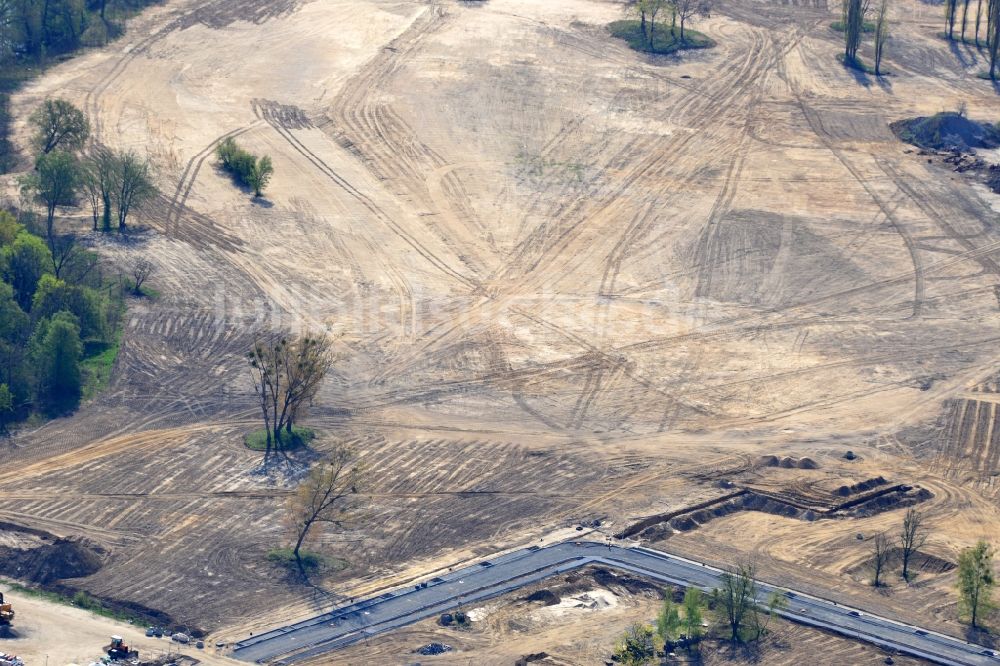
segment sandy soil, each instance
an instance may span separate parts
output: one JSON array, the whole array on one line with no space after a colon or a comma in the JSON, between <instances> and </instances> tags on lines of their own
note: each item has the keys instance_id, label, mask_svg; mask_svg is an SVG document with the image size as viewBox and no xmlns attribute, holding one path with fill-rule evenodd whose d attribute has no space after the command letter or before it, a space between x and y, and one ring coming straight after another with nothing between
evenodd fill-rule
<instances>
[{"instance_id":1,"label":"sandy soil","mask_svg":"<svg viewBox=\"0 0 1000 666\"><path fill-rule=\"evenodd\" d=\"M170 642L165 639L145 638L145 629L110 620L82 610L10 592L9 587L0 582L0 590L15 607L17 624L10 632L0 638L0 652L17 655L29 665L49 664L56 666L71 664L85 665L98 660L103 654L102 647L108 645L110 636L121 635L132 649L138 649L142 659L169 654L188 655L210 665L238 664L238 662L215 654L214 648L203 650Z\"/></svg>"},{"instance_id":2,"label":"sandy soil","mask_svg":"<svg viewBox=\"0 0 1000 666\"><path fill-rule=\"evenodd\" d=\"M420 564L441 565L586 521L616 532L637 519L718 497L720 479L794 490L814 480L885 478L930 489L931 552L949 561L978 537L1000 538L997 337L1000 246L996 198L895 141L887 122L967 104L970 115L996 121L996 94L974 74L983 65L969 49L956 56L938 39L939 7L899 0L886 81L860 79L838 65L834 13L822 2L724 2L698 27L718 41L718 48L669 58L647 58L610 39L603 26L620 15L620 4L599 0L264 2L257 0L173 0L136 18L123 41L60 65L18 95L13 108L20 119L46 95L63 94L87 110L100 143L146 151L157 163L162 197L140 220L149 230L128 244L92 239L111 260L139 252L155 262L160 301L132 306L112 388L74 416L17 436L0 458L0 517L67 536L86 535L110 553L102 571L73 583L95 594L162 610L178 621L236 637L259 625L311 613L352 590L371 589ZM350 564L321 589L290 585L264 558L268 548L286 538L281 502L313 457L302 456L268 476L239 438L256 423L242 353L258 333L300 327L328 327L344 352L309 419L323 434L316 452L339 441L356 447L372 471L372 521L362 532L323 536L318 547ZM951 573L879 596L852 573L866 555L855 535L894 527L899 510L868 518L806 522L744 511L666 540L661 546L727 564L753 550L769 578L825 588L863 604L957 633ZM272 156L277 170L265 201L253 201L214 168L211 148L224 135ZM760 454L811 456L821 470L755 469ZM850 465L840 457L849 448L862 457Z\"/></svg>"}]
</instances>

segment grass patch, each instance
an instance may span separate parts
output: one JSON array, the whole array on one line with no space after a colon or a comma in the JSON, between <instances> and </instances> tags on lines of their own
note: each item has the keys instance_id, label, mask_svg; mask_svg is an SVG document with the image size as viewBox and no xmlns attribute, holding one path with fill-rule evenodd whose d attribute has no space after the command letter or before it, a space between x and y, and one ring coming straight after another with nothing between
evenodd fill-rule
<instances>
[{"instance_id":1,"label":"grass patch","mask_svg":"<svg viewBox=\"0 0 1000 666\"><path fill-rule=\"evenodd\" d=\"M981 79L986 80L1000 81L1000 77L996 78L991 77L989 71L983 71L976 74L977 78Z\"/></svg>"},{"instance_id":2,"label":"grass patch","mask_svg":"<svg viewBox=\"0 0 1000 666\"><path fill-rule=\"evenodd\" d=\"M862 33L874 33L876 29L876 23L869 21L864 21L862 27ZM836 21L830 24L830 28L835 31L842 33L846 30L843 21Z\"/></svg>"},{"instance_id":3,"label":"grass patch","mask_svg":"<svg viewBox=\"0 0 1000 666\"><path fill-rule=\"evenodd\" d=\"M844 54L839 54L838 59L845 67L857 70L868 74L875 75L876 73L874 68L863 61L859 58L848 59ZM882 76L887 75L883 71Z\"/></svg>"},{"instance_id":4,"label":"grass patch","mask_svg":"<svg viewBox=\"0 0 1000 666\"><path fill-rule=\"evenodd\" d=\"M146 285L141 286L138 294L134 288L135 281L129 278L122 278L122 286L123 292L132 297L138 297L147 298L154 301L159 299L161 295L160 291Z\"/></svg>"},{"instance_id":5,"label":"grass patch","mask_svg":"<svg viewBox=\"0 0 1000 666\"><path fill-rule=\"evenodd\" d=\"M642 31L641 21L635 20L621 20L609 23L608 28L612 36L626 41L632 49L637 51L658 54L669 54L680 50L708 48L717 45L714 41L702 33L686 28L683 42L677 35L671 33L669 27L659 25L655 32L652 45Z\"/></svg>"},{"instance_id":6,"label":"grass patch","mask_svg":"<svg viewBox=\"0 0 1000 666\"><path fill-rule=\"evenodd\" d=\"M300 550L302 565L307 574L322 571L330 572L344 569L348 566L348 562L340 558L331 558L315 553ZM292 548L279 548L268 551L267 560L292 572L298 572L298 565Z\"/></svg>"},{"instance_id":7,"label":"grass patch","mask_svg":"<svg viewBox=\"0 0 1000 666\"><path fill-rule=\"evenodd\" d=\"M107 387L110 381L112 369L119 353L123 331L119 329L115 334L110 343L87 343L84 357L81 361L81 367L83 380L82 395L82 400L88 400L94 397Z\"/></svg>"},{"instance_id":8,"label":"grass patch","mask_svg":"<svg viewBox=\"0 0 1000 666\"><path fill-rule=\"evenodd\" d=\"M108 607L98 599L81 590L71 596L57 592L23 585L9 580L3 580L10 590L24 596L43 600L48 602L80 608L100 616L123 622L127 622L138 625L144 624L146 619L138 615Z\"/></svg>"},{"instance_id":9,"label":"grass patch","mask_svg":"<svg viewBox=\"0 0 1000 666\"><path fill-rule=\"evenodd\" d=\"M305 446L315 438L315 432L309 428L293 427L292 434L282 430L278 443L272 442L272 450L282 450L286 451L296 449ZM244 443L247 448L256 451L265 451L267 443L267 429L259 429L245 436Z\"/></svg>"}]
</instances>

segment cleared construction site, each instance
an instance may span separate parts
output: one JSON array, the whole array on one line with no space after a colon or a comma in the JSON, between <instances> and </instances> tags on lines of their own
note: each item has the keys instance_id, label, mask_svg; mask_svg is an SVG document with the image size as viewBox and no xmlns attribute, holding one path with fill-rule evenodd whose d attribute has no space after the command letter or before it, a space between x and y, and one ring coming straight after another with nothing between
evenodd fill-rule
<instances>
[{"instance_id":1,"label":"cleared construction site","mask_svg":"<svg viewBox=\"0 0 1000 666\"><path fill-rule=\"evenodd\" d=\"M890 124L961 108L966 117L997 124L1000 106L977 49L941 39L941 6L919 0L896 0L885 77L867 76L841 64L840 4L823 0L720 0L693 23L715 46L660 56L635 51L607 31L626 9L613 0L349 0L168 0L136 15L119 41L54 65L12 97L15 145L28 145L27 116L44 98L63 97L84 110L101 145L140 151L155 163L159 197L139 214L128 245L96 237L92 247L110 262L136 251L151 262L157 298L130 303L109 387L69 416L20 429L0 443L0 576L94 599L207 645L193 657L222 665L233 643L372 593L499 552L581 538L644 546L723 568L753 556L762 580L964 639L955 589L958 554L981 538L1000 549L1000 197L944 153L904 143ZM356 644L313 663L505 663L539 652L538 663L602 663L632 620L652 621L663 591L586 569L484 603L467 632L424 621L370 645ZM336 362L304 419L317 439L267 466L243 437L261 426L245 355L261 335L316 330L335 339ZM312 549L336 564L305 585L267 556L290 540L285 504L313 465L341 445L356 451L369 480L364 521L317 534ZM906 508L918 508L930 529L910 585L891 572L886 589L869 585L872 535L896 531ZM835 663L880 663L887 652L784 620L762 663L796 663L823 652ZM228 136L274 162L266 198L248 197L216 164L215 147ZM44 633L43 606L23 610L8 589L17 618ZM146 656L141 630L101 625ZM25 636L0 638L0 648L40 659ZM542 588L573 603L534 604L524 598ZM59 224L88 227L89 212L67 208ZM15 176L0 176L0 196L17 200ZM451 648L430 660L412 652L431 642ZM720 649L703 663L740 662ZM981 150L983 173L1000 155Z\"/></svg>"}]
</instances>

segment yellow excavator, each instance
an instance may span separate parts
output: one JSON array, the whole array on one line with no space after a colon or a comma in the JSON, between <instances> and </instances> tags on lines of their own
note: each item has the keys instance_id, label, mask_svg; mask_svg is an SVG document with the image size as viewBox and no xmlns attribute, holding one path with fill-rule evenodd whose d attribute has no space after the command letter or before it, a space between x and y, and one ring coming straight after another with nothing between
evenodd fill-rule
<instances>
[{"instance_id":1,"label":"yellow excavator","mask_svg":"<svg viewBox=\"0 0 1000 666\"><path fill-rule=\"evenodd\" d=\"M0 592L0 626L7 626L12 625L15 614L11 604L5 602L3 594Z\"/></svg>"}]
</instances>

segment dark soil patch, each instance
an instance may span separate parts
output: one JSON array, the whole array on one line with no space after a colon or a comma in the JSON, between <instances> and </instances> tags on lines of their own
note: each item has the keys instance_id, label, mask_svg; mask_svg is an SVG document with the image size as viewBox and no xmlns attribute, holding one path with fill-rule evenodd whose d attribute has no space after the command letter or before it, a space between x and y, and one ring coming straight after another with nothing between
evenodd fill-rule
<instances>
[{"instance_id":1,"label":"dark soil patch","mask_svg":"<svg viewBox=\"0 0 1000 666\"><path fill-rule=\"evenodd\" d=\"M639 578L624 574L620 574L610 570L602 568L595 568L593 572L593 578L596 583L608 589L619 588L623 588L633 595L642 594L646 594L654 596L658 598L663 598L663 589L659 586Z\"/></svg>"},{"instance_id":2,"label":"dark soil patch","mask_svg":"<svg viewBox=\"0 0 1000 666\"><path fill-rule=\"evenodd\" d=\"M526 666L530 663L547 659L549 655L545 652L541 652L537 653L534 653L522 656L515 662L515 666Z\"/></svg>"},{"instance_id":3,"label":"dark soil patch","mask_svg":"<svg viewBox=\"0 0 1000 666\"><path fill-rule=\"evenodd\" d=\"M992 124L974 121L956 112L942 112L929 117L920 117L902 120L889 124L892 131L903 141L925 149L950 151L952 150L965 151L978 148L994 148L1000 146L1000 128Z\"/></svg>"},{"instance_id":4,"label":"dark soil patch","mask_svg":"<svg viewBox=\"0 0 1000 666\"><path fill-rule=\"evenodd\" d=\"M88 542L66 539L51 536L43 539L37 547L23 549L7 547L0 547L0 574L13 578L43 585L47 585L61 580L88 576L98 572L103 565L106 552L98 546Z\"/></svg>"},{"instance_id":5,"label":"dark soil patch","mask_svg":"<svg viewBox=\"0 0 1000 666\"><path fill-rule=\"evenodd\" d=\"M414 650L415 653L427 656L432 655L437 655L452 651L452 647L448 645L440 643L431 643Z\"/></svg>"},{"instance_id":6,"label":"dark soil patch","mask_svg":"<svg viewBox=\"0 0 1000 666\"><path fill-rule=\"evenodd\" d=\"M917 550L911 557L909 566L911 571L931 575L936 575L946 573L955 569L957 564L945 559ZM886 565L887 570L896 570L902 567L902 548L895 547L890 551ZM873 559L870 559L850 569L848 573L857 576L866 576L871 570L873 566Z\"/></svg>"},{"instance_id":7,"label":"dark soil patch","mask_svg":"<svg viewBox=\"0 0 1000 666\"><path fill-rule=\"evenodd\" d=\"M548 589L540 589L523 598L524 601L531 602L541 602L546 606L557 605L560 601L560 597Z\"/></svg>"}]
</instances>

